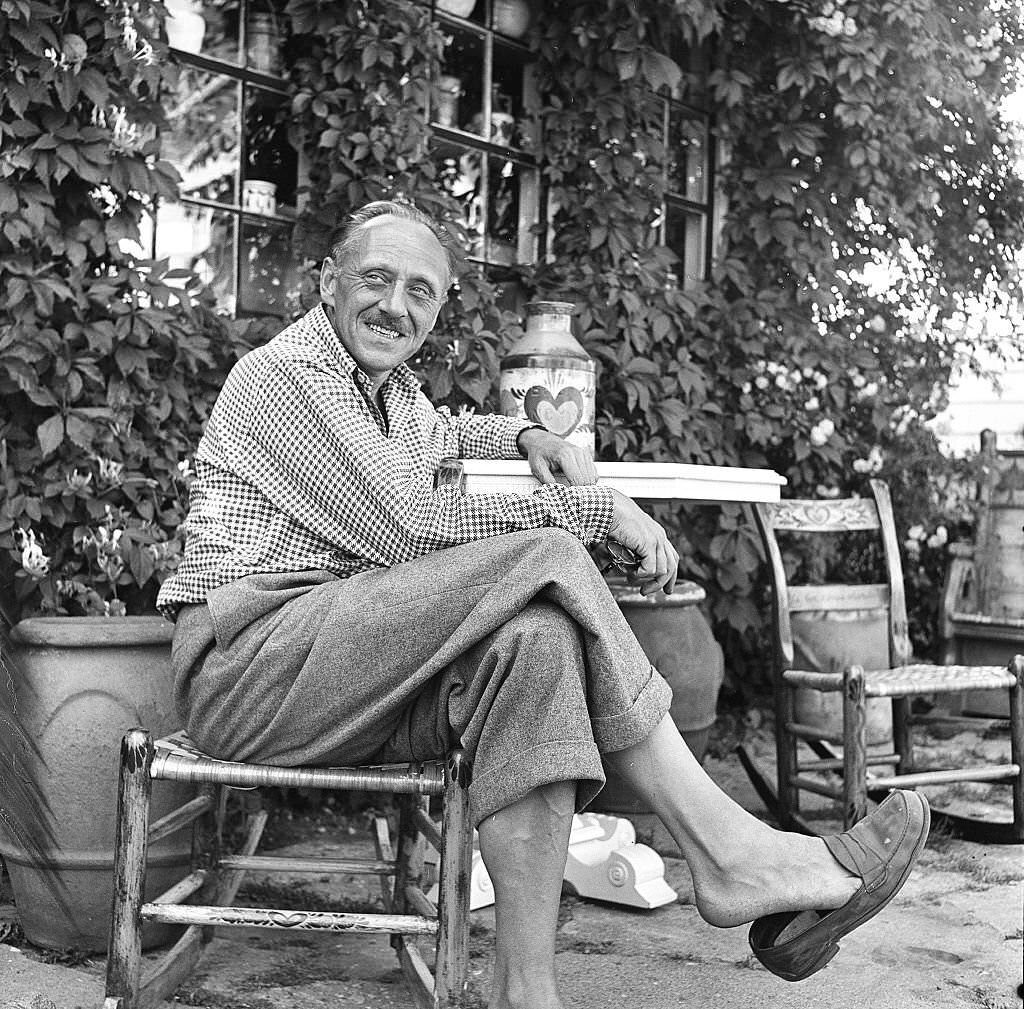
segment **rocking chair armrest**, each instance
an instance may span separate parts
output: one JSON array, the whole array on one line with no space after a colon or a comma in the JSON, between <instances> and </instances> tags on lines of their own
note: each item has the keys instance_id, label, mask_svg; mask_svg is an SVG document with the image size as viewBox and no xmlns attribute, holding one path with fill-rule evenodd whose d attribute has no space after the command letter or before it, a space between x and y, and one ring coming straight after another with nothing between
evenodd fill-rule
<instances>
[{"instance_id":1,"label":"rocking chair armrest","mask_svg":"<svg viewBox=\"0 0 1024 1009\"><path fill-rule=\"evenodd\" d=\"M832 673L808 670L787 669L782 672L782 677L785 682L795 687L805 687L824 692L837 692L843 689L844 677L842 673Z\"/></svg>"}]
</instances>

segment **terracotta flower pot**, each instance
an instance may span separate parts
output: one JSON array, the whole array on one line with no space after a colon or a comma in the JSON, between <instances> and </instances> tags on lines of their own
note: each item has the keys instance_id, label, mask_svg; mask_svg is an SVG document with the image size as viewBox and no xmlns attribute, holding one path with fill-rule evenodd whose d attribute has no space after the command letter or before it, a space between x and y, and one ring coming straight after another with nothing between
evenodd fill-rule
<instances>
[{"instance_id":1,"label":"terracotta flower pot","mask_svg":"<svg viewBox=\"0 0 1024 1009\"><path fill-rule=\"evenodd\" d=\"M715 722L718 696L724 676L723 654L699 605L705 597L704 590L694 582L678 582L671 596L660 593L645 597L623 580L609 578L609 586L626 619L650 661L672 687L673 694L670 715L687 744L699 761L703 761L711 727ZM623 781L610 776L606 785L593 802L593 809L615 813L636 814L651 812L646 802L630 790Z\"/></svg>"},{"instance_id":2,"label":"terracotta flower pot","mask_svg":"<svg viewBox=\"0 0 1024 1009\"><path fill-rule=\"evenodd\" d=\"M30 941L42 947L100 951L106 950L111 909L118 756L121 737L127 729L141 724L162 735L180 727L173 707L170 647L173 625L159 617L26 619L11 631L11 654L3 656L12 678L0 693L0 720L14 720L30 744L21 755L21 777L34 788L44 824L29 837L26 823L0 824L0 850L8 870L23 931ZM191 835L185 830L154 844L150 850L151 900L183 875L190 860ZM155 792L154 819L187 800L190 788L160 783ZM146 929L143 943L152 946L172 940L181 930L164 926ZM12 805L0 794L0 803L6 811Z\"/></svg>"}]
</instances>

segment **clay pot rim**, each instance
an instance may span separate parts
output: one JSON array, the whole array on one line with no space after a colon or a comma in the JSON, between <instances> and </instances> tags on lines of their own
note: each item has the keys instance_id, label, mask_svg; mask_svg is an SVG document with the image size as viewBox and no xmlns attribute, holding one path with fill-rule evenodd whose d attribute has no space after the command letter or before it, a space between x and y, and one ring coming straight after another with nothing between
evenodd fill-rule
<instances>
[{"instance_id":1,"label":"clay pot rim","mask_svg":"<svg viewBox=\"0 0 1024 1009\"><path fill-rule=\"evenodd\" d=\"M25 646L57 646L71 648L94 648L124 645L161 645L169 643L173 639L174 625L163 616L150 615L119 617L85 616L35 617L22 620L11 629L12 643Z\"/></svg>"}]
</instances>

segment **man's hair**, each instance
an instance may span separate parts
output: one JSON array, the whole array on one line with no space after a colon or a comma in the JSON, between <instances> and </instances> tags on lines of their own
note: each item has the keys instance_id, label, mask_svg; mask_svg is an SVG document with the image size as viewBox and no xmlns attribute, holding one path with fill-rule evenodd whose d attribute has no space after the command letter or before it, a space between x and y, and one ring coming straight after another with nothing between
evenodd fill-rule
<instances>
[{"instance_id":1,"label":"man's hair","mask_svg":"<svg viewBox=\"0 0 1024 1009\"><path fill-rule=\"evenodd\" d=\"M336 264L348 253L358 238L359 229L371 221L382 216L391 216L416 222L427 227L440 243L446 257L449 273L449 283L454 280L459 262L459 249L451 233L441 224L410 202L395 200L380 200L365 205L349 214L332 231L329 241L329 255Z\"/></svg>"}]
</instances>

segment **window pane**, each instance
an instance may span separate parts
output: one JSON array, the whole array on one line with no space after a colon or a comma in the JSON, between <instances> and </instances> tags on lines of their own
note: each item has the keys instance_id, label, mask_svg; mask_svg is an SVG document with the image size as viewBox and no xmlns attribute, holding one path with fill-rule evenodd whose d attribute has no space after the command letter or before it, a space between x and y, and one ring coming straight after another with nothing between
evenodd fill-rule
<instances>
[{"instance_id":1,"label":"window pane","mask_svg":"<svg viewBox=\"0 0 1024 1009\"><path fill-rule=\"evenodd\" d=\"M705 124L702 118L694 116L673 103L670 107L668 154L669 189L675 193L697 202L706 201L707 153L705 138Z\"/></svg>"},{"instance_id":2,"label":"window pane","mask_svg":"<svg viewBox=\"0 0 1024 1009\"><path fill-rule=\"evenodd\" d=\"M483 135L483 85L484 45L481 37L464 29L451 27L451 41L444 51L441 83L443 88L455 96L454 106L444 113L448 122L442 121L436 111L434 117L437 122Z\"/></svg>"},{"instance_id":3,"label":"window pane","mask_svg":"<svg viewBox=\"0 0 1024 1009\"><path fill-rule=\"evenodd\" d=\"M489 263L511 265L517 261L519 240L521 168L512 160L490 155L488 160L487 243L486 259Z\"/></svg>"},{"instance_id":4,"label":"window pane","mask_svg":"<svg viewBox=\"0 0 1024 1009\"><path fill-rule=\"evenodd\" d=\"M291 245L291 223L262 221L245 215L241 227L241 253L238 304L238 315L286 315L289 302L298 294L299 271Z\"/></svg>"},{"instance_id":5,"label":"window pane","mask_svg":"<svg viewBox=\"0 0 1024 1009\"><path fill-rule=\"evenodd\" d=\"M680 261L675 267L675 271L682 281L682 286L686 288L704 279L706 266L704 253L706 236L706 215L674 206L670 206L667 211L665 244L679 257Z\"/></svg>"},{"instance_id":6,"label":"window pane","mask_svg":"<svg viewBox=\"0 0 1024 1009\"><path fill-rule=\"evenodd\" d=\"M245 108L245 159L243 193L243 206L256 212L268 214L294 214L298 161L297 151L289 139L290 107L287 98L276 93L247 86ZM249 185L253 182L260 182L260 186Z\"/></svg>"},{"instance_id":7,"label":"window pane","mask_svg":"<svg viewBox=\"0 0 1024 1009\"><path fill-rule=\"evenodd\" d=\"M192 270L204 285L213 291L218 309L233 313L235 305L235 257L234 215L208 207L185 203L175 204L160 204L157 214L155 254L157 258L168 258L172 268Z\"/></svg>"},{"instance_id":8,"label":"window pane","mask_svg":"<svg viewBox=\"0 0 1024 1009\"><path fill-rule=\"evenodd\" d=\"M254 3L250 0L247 17L246 62L249 69L279 77L283 71L282 51L287 35L289 20L285 13L285 0L262 0L258 3Z\"/></svg>"},{"instance_id":9,"label":"window pane","mask_svg":"<svg viewBox=\"0 0 1024 1009\"><path fill-rule=\"evenodd\" d=\"M207 0L202 5L202 14L206 26L201 48L202 54L229 63L238 64L240 60L239 51L239 5L237 0Z\"/></svg>"},{"instance_id":10,"label":"window pane","mask_svg":"<svg viewBox=\"0 0 1024 1009\"><path fill-rule=\"evenodd\" d=\"M182 177L181 190L182 195L228 203L237 203L237 179L240 161L238 84L231 79L183 65L180 72L177 99L171 106L168 115L169 128L162 136L163 154L178 170Z\"/></svg>"},{"instance_id":11,"label":"window pane","mask_svg":"<svg viewBox=\"0 0 1024 1009\"><path fill-rule=\"evenodd\" d=\"M435 156L439 168L438 180L442 189L460 202L462 209L461 222L471 237L470 247L465 251L472 256L481 256L483 250L482 239L483 223L482 168L483 155L452 144L438 144Z\"/></svg>"}]
</instances>

